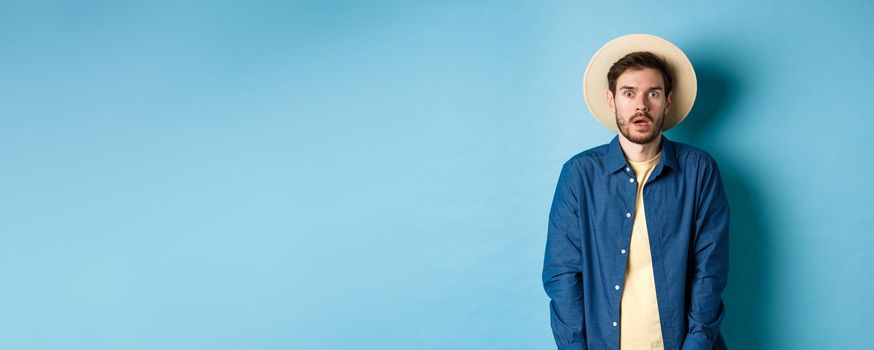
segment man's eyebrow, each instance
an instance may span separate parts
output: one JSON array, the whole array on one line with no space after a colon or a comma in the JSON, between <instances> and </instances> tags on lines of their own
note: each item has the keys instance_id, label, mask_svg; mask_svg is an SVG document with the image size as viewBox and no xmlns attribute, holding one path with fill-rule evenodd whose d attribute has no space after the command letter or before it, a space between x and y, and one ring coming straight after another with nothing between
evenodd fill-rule
<instances>
[{"instance_id":1,"label":"man's eyebrow","mask_svg":"<svg viewBox=\"0 0 874 350\"><path fill-rule=\"evenodd\" d=\"M632 86L628 86L626 85L619 88L621 90L636 90L636 87ZM661 87L655 87L648 89L648 91L659 90L665 90Z\"/></svg>"}]
</instances>

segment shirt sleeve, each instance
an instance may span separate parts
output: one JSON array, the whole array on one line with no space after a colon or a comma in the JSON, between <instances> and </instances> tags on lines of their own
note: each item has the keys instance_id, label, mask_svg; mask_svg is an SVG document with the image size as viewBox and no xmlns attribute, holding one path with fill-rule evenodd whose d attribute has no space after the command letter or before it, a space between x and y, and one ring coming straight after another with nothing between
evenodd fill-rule
<instances>
[{"instance_id":1,"label":"shirt sleeve","mask_svg":"<svg viewBox=\"0 0 874 350\"><path fill-rule=\"evenodd\" d=\"M722 295L727 283L729 259L729 233L730 211L718 166L710 156L704 156L702 162L702 171L700 193L697 205L697 213L695 221L696 235L692 255L694 260L690 286L690 304L688 310L688 330L682 350L712 349L725 314Z\"/></svg>"},{"instance_id":2,"label":"shirt sleeve","mask_svg":"<svg viewBox=\"0 0 874 350\"><path fill-rule=\"evenodd\" d=\"M587 349L584 334L583 301L581 258L581 246L579 227L580 174L569 161L563 165L556 188L549 216L547 239L542 277L544 288L550 299L550 320L555 341L559 350L573 350Z\"/></svg>"}]
</instances>

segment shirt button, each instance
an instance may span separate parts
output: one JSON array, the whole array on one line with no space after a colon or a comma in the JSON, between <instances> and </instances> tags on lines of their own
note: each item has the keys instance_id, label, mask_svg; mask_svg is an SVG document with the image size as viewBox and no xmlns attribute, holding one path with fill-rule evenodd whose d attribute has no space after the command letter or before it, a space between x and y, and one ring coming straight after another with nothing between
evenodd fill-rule
<instances>
[{"instance_id":1,"label":"shirt button","mask_svg":"<svg viewBox=\"0 0 874 350\"><path fill-rule=\"evenodd\" d=\"M616 285L614 286L615 290L619 290L620 288L620 286L618 285Z\"/></svg>"},{"instance_id":2,"label":"shirt button","mask_svg":"<svg viewBox=\"0 0 874 350\"><path fill-rule=\"evenodd\" d=\"M612 324L615 328L618 324L618 323L614 321Z\"/></svg>"},{"instance_id":3,"label":"shirt button","mask_svg":"<svg viewBox=\"0 0 874 350\"><path fill-rule=\"evenodd\" d=\"M625 254L626 253L626 249L621 249L621 254Z\"/></svg>"},{"instance_id":4,"label":"shirt button","mask_svg":"<svg viewBox=\"0 0 874 350\"><path fill-rule=\"evenodd\" d=\"M630 171L630 169L631 168L627 167L625 169L626 172Z\"/></svg>"},{"instance_id":5,"label":"shirt button","mask_svg":"<svg viewBox=\"0 0 874 350\"><path fill-rule=\"evenodd\" d=\"M629 180L632 184L634 182L634 178L630 178Z\"/></svg>"},{"instance_id":6,"label":"shirt button","mask_svg":"<svg viewBox=\"0 0 874 350\"><path fill-rule=\"evenodd\" d=\"M631 213L629 212L627 212L626 215L627 218L630 218L631 217Z\"/></svg>"}]
</instances>

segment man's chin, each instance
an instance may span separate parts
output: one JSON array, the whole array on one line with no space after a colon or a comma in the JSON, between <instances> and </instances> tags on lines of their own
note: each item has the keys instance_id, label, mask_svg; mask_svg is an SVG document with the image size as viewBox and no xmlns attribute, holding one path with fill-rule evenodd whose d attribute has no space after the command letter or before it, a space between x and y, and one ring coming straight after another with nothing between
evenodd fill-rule
<instances>
[{"instance_id":1,"label":"man's chin","mask_svg":"<svg viewBox=\"0 0 874 350\"><path fill-rule=\"evenodd\" d=\"M642 145L647 144L655 140L658 136L658 132L642 133L638 133L632 132L623 136L627 139L633 143Z\"/></svg>"}]
</instances>

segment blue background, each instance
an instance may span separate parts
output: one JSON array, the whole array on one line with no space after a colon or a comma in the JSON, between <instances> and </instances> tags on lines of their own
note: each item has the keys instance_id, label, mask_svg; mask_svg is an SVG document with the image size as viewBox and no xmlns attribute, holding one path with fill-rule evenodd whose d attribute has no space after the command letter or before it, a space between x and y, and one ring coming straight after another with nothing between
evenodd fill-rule
<instances>
[{"instance_id":1,"label":"blue background","mask_svg":"<svg viewBox=\"0 0 874 350\"><path fill-rule=\"evenodd\" d=\"M591 118L581 96L581 77L589 58L602 44L619 35L640 32L663 36L684 49L699 73L699 97L689 118L667 136L708 150L720 163L732 207L731 266L724 331L733 349L857 349L874 347L872 311L872 148L868 139L874 129L872 2L683 1L549 2L468 1L344 2L223 1L123 2L3 1L0 12L0 349L553 349L546 298L540 280L548 210L561 164L573 154L609 141L614 136Z\"/></svg>"}]
</instances>

